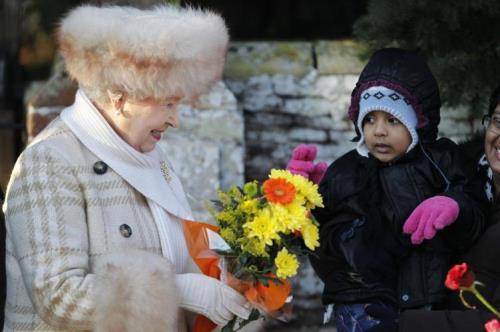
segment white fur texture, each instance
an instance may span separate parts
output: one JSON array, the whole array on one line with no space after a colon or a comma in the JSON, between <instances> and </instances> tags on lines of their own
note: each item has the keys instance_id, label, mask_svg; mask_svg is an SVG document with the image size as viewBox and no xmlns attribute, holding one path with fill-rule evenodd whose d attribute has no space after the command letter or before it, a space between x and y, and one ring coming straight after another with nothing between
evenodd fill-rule
<instances>
[{"instance_id":1,"label":"white fur texture","mask_svg":"<svg viewBox=\"0 0 500 332\"><path fill-rule=\"evenodd\" d=\"M171 6L160 6L146 10L121 6L99 7L84 5L73 10L62 21L58 31L60 49L65 59L67 69L70 75L79 82L82 87L104 91L108 89L122 91L138 99L150 97L161 99L182 95L186 98L190 99L208 91L212 84L221 78L229 36L223 19L215 13L189 8L182 8Z\"/></svg>"},{"instance_id":2,"label":"white fur texture","mask_svg":"<svg viewBox=\"0 0 500 332\"><path fill-rule=\"evenodd\" d=\"M126 251L106 256L96 264L98 282L96 288L96 332L124 332L149 331L153 332L178 331L178 305L175 284L175 271L173 265L161 256L143 251Z\"/></svg>"}]
</instances>

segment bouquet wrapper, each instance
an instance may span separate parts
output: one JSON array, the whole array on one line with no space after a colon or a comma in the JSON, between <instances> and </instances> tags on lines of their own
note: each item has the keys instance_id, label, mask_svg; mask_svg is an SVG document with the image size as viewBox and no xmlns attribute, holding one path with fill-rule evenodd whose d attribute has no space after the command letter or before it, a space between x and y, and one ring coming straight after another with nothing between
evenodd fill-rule
<instances>
[{"instance_id":1,"label":"bouquet wrapper","mask_svg":"<svg viewBox=\"0 0 500 332\"><path fill-rule=\"evenodd\" d=\"M261 310L272 316L285 305L290 294L291 286L287 280L283 280L281 285L270 281L267 286L257 282L257 283L241 280L237 278L229 271L222 271L220 267L221 256L211 249L208 234L208 230L218 233L219 227L210 224L196 221L183 220L183 229L188 250L191 257L203 274L221 280L222 276L224 282L245 296L249 302ZM203 315L197 315L194 323L193 332L211 332L218 326Z\"/></svg>"}]
</instances>

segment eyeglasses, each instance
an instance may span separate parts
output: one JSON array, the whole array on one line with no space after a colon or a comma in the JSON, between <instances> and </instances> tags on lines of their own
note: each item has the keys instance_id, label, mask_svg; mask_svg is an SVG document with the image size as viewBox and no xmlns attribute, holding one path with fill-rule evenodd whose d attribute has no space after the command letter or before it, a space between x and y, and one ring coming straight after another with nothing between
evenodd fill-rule
<instances>
[{"instance_id":1,"label":"eyeglasses","mask_svg":"<svg viewBox=\"0 0 500 332\"><path fill-rule=\"evenodd\" d=\"M498 115L488 116L490 115L484 115L482 120L482 124L486 129L487 130L491 131L497 134L500 134L500 116Z\"/></svg>"}]
</instances>

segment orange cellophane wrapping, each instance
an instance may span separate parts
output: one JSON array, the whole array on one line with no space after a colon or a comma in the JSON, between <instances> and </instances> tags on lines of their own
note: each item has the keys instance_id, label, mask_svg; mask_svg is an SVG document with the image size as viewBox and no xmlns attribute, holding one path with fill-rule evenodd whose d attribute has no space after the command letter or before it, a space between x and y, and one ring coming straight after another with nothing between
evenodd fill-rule
<instances>
[{"instance_id":1,"label":"orange cellophane wrapping","mask_svg":"<svg viewBox=\"0 0 500 332\"><path fill-rule=\"evenodd\" d=\"M209 244L206 229L218 232L219 228L211 224L187 220L184 220L183 225L187 247L190 255L203 274L220 280L220 268L218 267L219 257L216 253L209 248ZM290 283L286 280L282 280L283 284L277 284L271 281L265 286L258 282L256 283L240 280L227 273L227 282L229 286L243 294L247 299L251 303L267 312L275 311L281 308L285 303L291 289ZM197 315L192 332L210 332L218 326L203 315Z\"/></svg>"}]
</instances>

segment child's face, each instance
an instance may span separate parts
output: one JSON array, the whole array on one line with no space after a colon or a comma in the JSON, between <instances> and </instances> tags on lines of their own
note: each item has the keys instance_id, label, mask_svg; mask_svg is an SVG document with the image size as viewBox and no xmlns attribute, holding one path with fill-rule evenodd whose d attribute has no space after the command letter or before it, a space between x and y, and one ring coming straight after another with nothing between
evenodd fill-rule
<instances>
[{"instance_id":1,"label":"child's face","mask_svg":"<svg viewBox=\"0 0 500 332\"><path fill-rule=\"evenodd\" d=\"M372 111L365 116L363 123L363 131L366 145L370 153L378 160L385 163L394 161L404 155L412 141L411 136L405 125L402 124L397 118L386 112L380 111Z\"/></svg>"}]
</instances>

